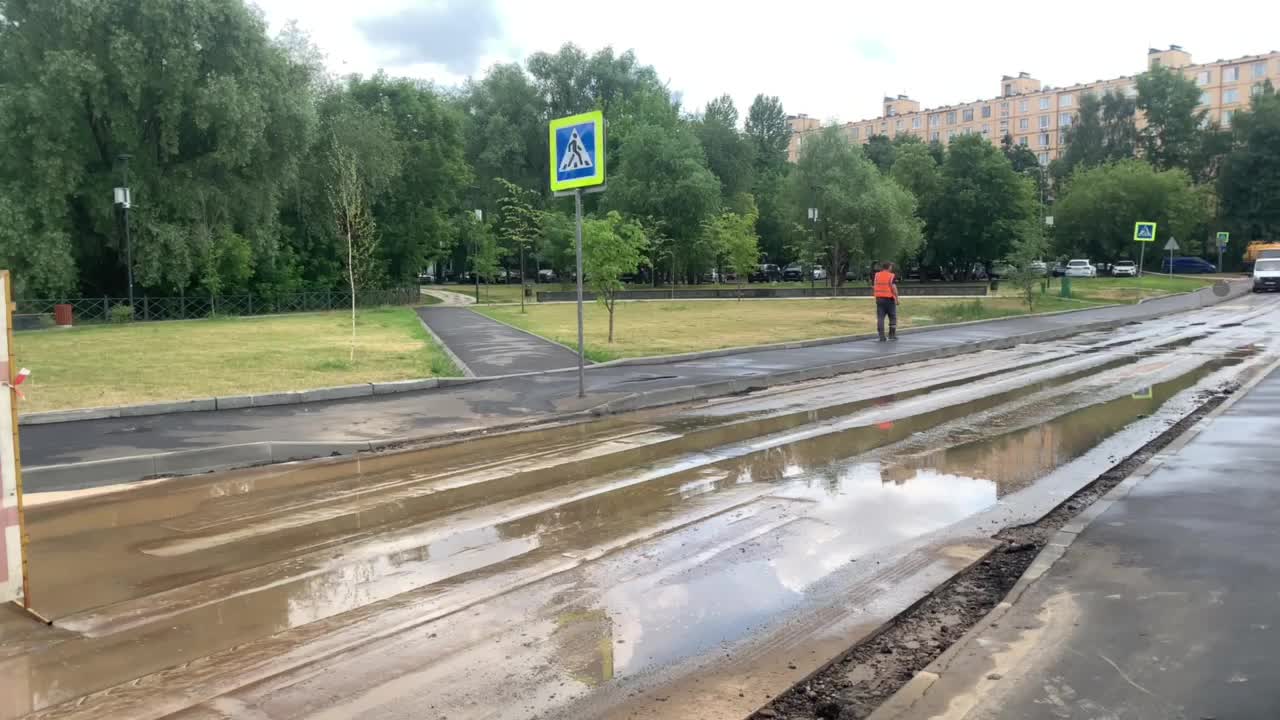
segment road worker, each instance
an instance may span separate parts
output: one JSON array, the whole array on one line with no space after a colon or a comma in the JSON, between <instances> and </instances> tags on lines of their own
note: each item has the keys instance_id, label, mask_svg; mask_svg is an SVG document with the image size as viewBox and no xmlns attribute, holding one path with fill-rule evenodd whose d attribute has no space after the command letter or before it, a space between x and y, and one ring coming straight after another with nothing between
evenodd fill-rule
<instances>
[{"instance_id":1,"label":"road worker","mask_svg":"<svg viewBox=\"0 0 1280 720\"><path fill-rule=\"evenodd\" d=\"M884 262L881 266L881 270L874 275L873 292L876 304L877 326L880 343L889 340L896 340L897 310L899 299L896 276L893 271L893 262ZM886 315L889 319L889 326L887 338L885 330L885 321Z\"/></svg>"}]
</instances>

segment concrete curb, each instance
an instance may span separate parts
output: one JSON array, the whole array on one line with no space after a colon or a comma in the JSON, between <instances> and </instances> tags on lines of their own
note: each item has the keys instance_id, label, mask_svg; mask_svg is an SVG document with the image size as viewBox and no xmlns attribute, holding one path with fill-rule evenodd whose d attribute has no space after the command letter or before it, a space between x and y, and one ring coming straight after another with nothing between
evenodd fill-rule
<instances>
[{"instance_id":1,"label":"concrete curb","mask_svg":"<svg viewBox=\"0 0 1280 720\"><path fill-rule=\"evenodd\" d=\"M1060 560L1083 531L1117 502L1124 499L1135 487L1161 467L1167 458L1177 453L1266 378L1280 368L1279 360L1263 368L1229 398L1190 427L1117 485L1066 524L1053 536L1010 590L1005 600L998 604L963 636L919 672L869 716L867 720L909 720L915 706L966 649L976 643L983 634L999 624L1030 587L1041 578Z\"/></svg>"},{"instance_id":2,"label":"concrete curb","mask_svg":"<svg viewBox=\"0 0 1280 720\"><path fill-rule=\"evenodd\" d=\"M466 376L462 378L433 378L331 387L289 392L215 397L182 401L22 414L19 418L19 425L38 425L100 419L297 404L322 400L346 399L434 389L495 380L576 372L576 367L496 376L476 376L434 333L419 316L420 323ZM858 334L767 345L737 347L672 355L622 359L587 365L587 369L648 365L701 360L758 351L800 349L869 339L875 334ZM1232 283L1228 294L1220 297L1214 295L1210 286L1186 294L1198 297L1195 307L1153 312L1114 321L1070 328L1066 334L1040 339L1024 339L1035 335L1029 333L1013 344L1037 342L1096 329L1103 329L1200 308L1247 295L1252 290L1248 282ZM900 334L904 335L972 325L993 324L1024 319L1029 316L1010 317L903 329ZM1041 314L1036 317L1050 317L1088 311L1110 306L1095 306ZM823 369L825 373L787 381L794 382L837 374ZM851 372L883 366L874 365L838 372ZM941 351L934 351L931 357L942 357ZM525 330L502 323L528 334ZM728 391L737 393L742 387ZM764 387L756 383L750 387Z\"/></svg>"},{"instance_id":3,"label":"concrete curb","mask_svg":"<svg viewBox=\"0 0 1280 720\"><path fill-rule=\"evenodd\" d=\"M422 327L462 373L466 377L476 377L476 375L433 330L418 311L418 307L413 310ZM464 305L457 309L467 309Z\"/></svg>"}]
</instances>

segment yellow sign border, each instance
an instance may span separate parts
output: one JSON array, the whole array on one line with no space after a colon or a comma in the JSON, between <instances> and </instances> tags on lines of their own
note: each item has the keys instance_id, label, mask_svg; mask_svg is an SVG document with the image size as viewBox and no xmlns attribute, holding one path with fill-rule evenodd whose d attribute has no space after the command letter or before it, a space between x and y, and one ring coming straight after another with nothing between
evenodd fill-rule
<instances>
[{"instance_id":1,"label":"yellow sign border","mask_svg":"<svg viewBox=\"0 0 1280 720\"><path fill-rule=\"evenodd\" d=\"M1137 221L1134 226L1134 241L1139 242L1155 242L1157 231L1157 222ZM1149 239L1139 238L1138 235L1139 228L1144 225L1150 225L1152 228L1152 237Z\"/></svg>"},{"instance_id":2,"label":"yellow sign border","mask_svg":"<svg viewBox=\"0 0 1280 720\"><path fill-rule=\"evenodd\" d=\"M552 120L549 125L549 171L551 190L555 192L599 185L605 182L605 142L604 135L605 127L603 111L593 111ZM556 131L563 127L583 124L589 122L596 124L594 161L596 172L591 176L561 182L557 180Z\"/></svg>"}]
</instances>

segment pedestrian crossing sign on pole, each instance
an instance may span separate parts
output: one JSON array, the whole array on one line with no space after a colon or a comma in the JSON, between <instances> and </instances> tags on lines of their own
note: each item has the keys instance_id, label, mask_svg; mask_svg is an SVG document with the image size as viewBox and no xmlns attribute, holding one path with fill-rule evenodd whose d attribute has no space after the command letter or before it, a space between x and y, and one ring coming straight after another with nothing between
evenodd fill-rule
<instances>
[{"instance_id":1,"label":"pedestrian crossing sign on pole","mask_svg":"<svg viewBox=\"0 0 1280 720\"><path fill-rule=\"evenodd\" d=\"M550 124L550 182L553 193L598 185L605 183L604 119L602 112L596 111L553 120Z\"/></svg>"},{"instance_id":2,"label":"pedestrian crossing sign on pole","mask_svg":"<svg viewBox=\"0 0 1280 720\"><path fill-rule=\"evenodd\" d=\"M1155 242L1156 234L1157 223L1153 222L1148 222L1140 221L1135 223L1134 234L1134 240L1138 242Z\"/></svg>"}]
</instances>

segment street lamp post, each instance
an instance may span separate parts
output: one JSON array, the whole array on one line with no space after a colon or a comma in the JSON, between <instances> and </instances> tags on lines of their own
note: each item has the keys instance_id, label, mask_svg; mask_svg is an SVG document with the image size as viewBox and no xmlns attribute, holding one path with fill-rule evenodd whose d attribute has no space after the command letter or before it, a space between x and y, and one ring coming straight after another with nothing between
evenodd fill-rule
<instances>
[{"instance_id":1,"label":"street lamp post","mask_svg":"<svg viewBox=\"0 0 1280 720\"><path fill-rule=\"evenodd\" d=\"M131 158L130 154L122 154L117 157L121 164L122 176L122 186L114 189L114 203L120 207L123 215L124 243L125 247L127 274L127 294L129 306L134 307L134 285L132 268L130 226L129 219L129 210L131 206L131 196L128 175L128 163Z\"/></svg>"}]
</instances>

